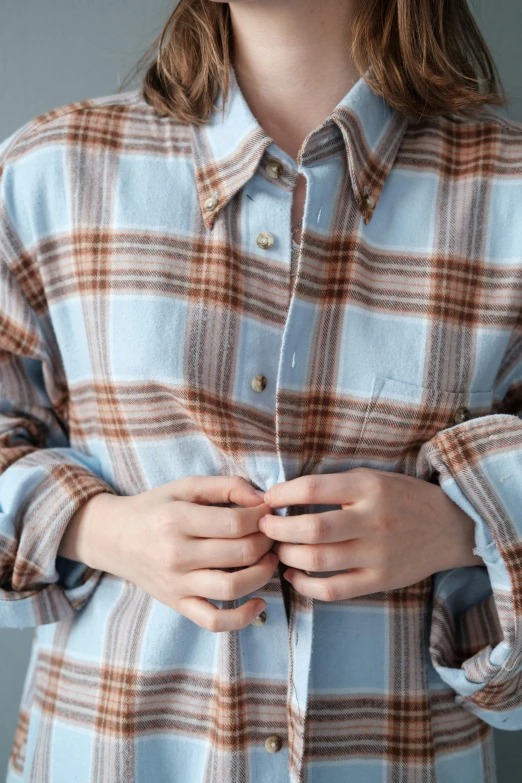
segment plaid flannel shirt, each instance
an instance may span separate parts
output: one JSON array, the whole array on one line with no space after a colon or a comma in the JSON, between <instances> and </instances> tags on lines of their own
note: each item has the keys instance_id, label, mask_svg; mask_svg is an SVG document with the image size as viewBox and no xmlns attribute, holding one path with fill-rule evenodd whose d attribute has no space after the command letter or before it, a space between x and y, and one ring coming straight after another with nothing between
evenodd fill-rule
<instances>
[{"instance_id":1,"label":"plaid flannel shirt","mask_svg":"<svg viewBox=\"0 0 522 783\"><path fill-rule=\"evenodd\" d=\"M335 783L344 779L362 783L494 783L492 728L522 730L522 125L486 110L473 120L454 117L407 120L359 79L322 124L308 134L295 161L257 123L232 73L231 96L224 107L221 92L208 125L187 125L157 114L137 89L60 106L32 119L2 141L0 154L0 624L36 629L8 771L8 783L70 783L73 768L76 783ZM309 599L290 587L287 619L279 573L257 594L267 601L266 623L232 632L208 632L126 580L56 555L62 534L75 511L95 493L135 494L187 475L241 475L261 490L301 475L347 471L362 465L432 480L475 520L476 548L485 565L450 569L407 587L328 603ZM296 276L290 282L292 198L298 172L308 181ZM286 517L329 507L309 505L275 510ZM267 379L261 393L251 385L258 373ZM270 753L265 742L275 734L280 739ZM216 605L235 606L250 596Z\"/></svg>"}]
</instances>

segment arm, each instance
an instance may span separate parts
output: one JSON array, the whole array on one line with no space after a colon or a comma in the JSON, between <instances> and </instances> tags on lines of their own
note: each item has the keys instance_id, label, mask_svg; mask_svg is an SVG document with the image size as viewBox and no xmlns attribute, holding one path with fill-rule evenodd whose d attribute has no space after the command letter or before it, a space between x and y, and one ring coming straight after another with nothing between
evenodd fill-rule
<instances>
[{"instance_id":1,"label":"arm","mask_svg":"<svg viewBox=\"0 0 522 783\"><path fill-rule=\"evenodd\" d=\"M456 701L496 729L522 730L522 418L522 335L514 334L507 352L497 391L497 413L471 420L441 431L421 447L417 460L416 475L427 480L437 472L441 489L475 521L475 553L482 557L485 567L451 569L435 574L429 651L433 665L442 679L456 691Z\"/></svg>"},{"instance_id":2,"label":"arm","mask_svg":"<svg viewBox=\"0 0 522 783\"><path fill-rule=\"evenodd\" d=\"M67 402L67 383L50 318L40 275L35 260L19 236L14 218L25 209L14 196L12 166L8 166L6 143L0 146L0 626L22 627L55 622L71 615L85 604L101 578L102 573L57 554L61 539L74 513L92 496L101 492L116 493L100 476L100 467L96 460L70 447L66 424Z\"/></svg>"}]
</instances>

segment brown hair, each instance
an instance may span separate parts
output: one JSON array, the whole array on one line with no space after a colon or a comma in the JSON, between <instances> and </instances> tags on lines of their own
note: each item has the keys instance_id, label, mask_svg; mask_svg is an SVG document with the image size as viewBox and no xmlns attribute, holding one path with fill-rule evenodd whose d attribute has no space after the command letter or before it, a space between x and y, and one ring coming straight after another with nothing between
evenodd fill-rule
<instances>
[{"instance_id":1,"label":"brown hair","mask_svg":"<svg viewBox=\"0 0 522 783\"><path fill-rule=\"evenodd\" d=\"M494 60L465 0L363 0L357 4L352 29L352 55L356 68L375 92L384 97L389 104L410 117L457 114L471 116L487 105L507 106L508 100ZM130 77L153 55L152 62L148 62L141 89L145 101L163 116L171 116L182 122L204 124L214 108L219 88L223 87L223 97L226 102L229 86L229 67L233 57L233 39L229 4L200 0L179 0L161 32L138 62ZM126 87L127 78L119 90Z\"/></svg>"}]
</instances>

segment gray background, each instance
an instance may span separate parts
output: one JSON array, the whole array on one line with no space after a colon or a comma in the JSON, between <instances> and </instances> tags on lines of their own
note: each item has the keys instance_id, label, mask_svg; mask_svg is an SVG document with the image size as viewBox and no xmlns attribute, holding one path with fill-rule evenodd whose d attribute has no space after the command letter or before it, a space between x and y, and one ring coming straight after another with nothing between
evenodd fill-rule
<instances>
[{"instance_id":1,"label":"gray background","mask_svg":"<svg viewBox=\"0 0 522 783\"><path fill-rule=\"evenodd\" d=\"M82 0L0 0L0 141L28 120L47 110L82 99L115 93L162 26L176 3L172 0ZM507 110L500 113L522 122L522 5L519 0L475 0L470 5L496 61L511 102ZM22 685L28 662L33 630L0 629L0 781L4 774L14 734ZM500 783L512 783L522 780L522 732L494 731ZM138 86L138 76L125 89Z\"/></svg>"}]
</instances>

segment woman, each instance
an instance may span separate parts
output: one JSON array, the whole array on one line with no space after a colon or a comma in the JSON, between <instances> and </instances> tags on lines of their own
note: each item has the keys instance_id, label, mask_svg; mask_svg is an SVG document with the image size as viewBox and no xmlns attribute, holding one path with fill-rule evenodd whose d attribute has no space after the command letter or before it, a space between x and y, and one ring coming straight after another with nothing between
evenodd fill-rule
<instances>
[{"instance_id":1,"label":"woman","mask_svg":"<svg viewBox=\"0 0 522 783\"><path fill-rule=\"evenodd\" d=\"M487 108L505 102L493 62L463 0L275 1L180 0L165 27L141 88L69 104L33 119L3 142L0 153L2 472L0 479L0 616L2 625L37 628L7 780L52 783L95 782L251 783L410 780L443 783L493 783L496 779L491 728L522 729L522 480L522 235L518 218L522 196L522 126Z\"/></svg>"}]
</instances>

